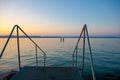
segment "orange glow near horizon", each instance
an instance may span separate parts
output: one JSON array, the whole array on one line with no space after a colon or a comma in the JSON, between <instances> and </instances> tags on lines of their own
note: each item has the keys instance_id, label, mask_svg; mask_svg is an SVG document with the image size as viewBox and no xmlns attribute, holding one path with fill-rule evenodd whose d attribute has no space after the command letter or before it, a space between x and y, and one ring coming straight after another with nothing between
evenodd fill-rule
<instances>
[{"instance_id":1,"label":"orange glow near horizon","mask_svg":"<svg viewBox=\"0 0 120 80\"><path fill-rule=\"evenodd\" d=\"M77 29L71 28L66 29L68 28L61 28L59 25L59 27L44 25L34 25L30 24L32 25L17 25L19 26L29 35L45 36L72 36L70 35L74 36L78 36L79 35L81 30L82 30L82 26L79 27L81 28L75 28ZM90 28L88 25L89 33L89 34L93 36L93 35L96 36L100 36L106 34L111 31L111 35L112 33L112 29L110 29L110 27L108 32L105 30L99 27L99 28L95 30L94 28ZM14 25L7 24L3 25L4 24L0 25L1 26L3 27L0 27L0 35L4 36L5 35L9 35ZM13 35L16 35L16 30L14 30ZM24 35L24 34L20 32L20 35Z\"/></svg>"},{"instance_id":2,"label":"orange glow near horizon","mask_svg":"<svg viewBox=\"0 0 120 80\"><path fill-rule=\"evenodd\" d=\"M33 25L35 26L31 25L17 25L19 26L29 35L38 35L42 36L46 35L50 36L54 35L54 36L58 35L56 36L65 35L69 35L70 33L70 32L66 30L66 31L59 27L57 28L56 26L56 28L52 26L49 26L49 27L46 25L40 25L42 26L38 25L40 26L35 25L37 26ZM0 35L9 35L14 25L4 24L6 25L2 25L2 27L0 27ZM14 30L13 35L16 35L16 30ZM20 35L24 35L21 33L20 31Z\"/></svg>"}]
</instances>

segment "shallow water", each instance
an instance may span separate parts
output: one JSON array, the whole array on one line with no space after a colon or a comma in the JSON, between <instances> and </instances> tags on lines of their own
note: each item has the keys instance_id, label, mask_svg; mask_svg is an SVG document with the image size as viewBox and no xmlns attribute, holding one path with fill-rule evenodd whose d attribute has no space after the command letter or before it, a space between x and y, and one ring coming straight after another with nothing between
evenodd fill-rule
<instances>
[{"instance_id":1,"label":"shallow water","mask_svg":"<svg viewBox=\"0 0 120 80\"><path fill-rule=\"evenodd\" d=\"M120 80L120 38L92 38L90 39L92 48L93 56L95 71L96 76L97 80ZM46 65L49 66L72 66L72 54L76 44L77 40L77 38L65 38L64 42L61 42L59 38L33 38L33 39L47 54ZM0 74L6 73L7 72L11 70L11 69L18 70L18 60L16 40L15 38L12 38L9 43L0 62ZM20 45L21 61L22 67L25 66L34 66L36 65L35 52L35 46L31 41L26 38L20 38ZM85 79L90 80L91 74L90 66L89 57L88 45L86 44L85 63L85 68L84 73ZM82 41L81 39L78 50L78 64L81 68L82 50ZM39 50L38 49L39 62L39 66L43 66L43 56L41 51ZM2 51L2 49L7 39L8 38L0 38L0 51Z\"/></svg>"}]
</instances>

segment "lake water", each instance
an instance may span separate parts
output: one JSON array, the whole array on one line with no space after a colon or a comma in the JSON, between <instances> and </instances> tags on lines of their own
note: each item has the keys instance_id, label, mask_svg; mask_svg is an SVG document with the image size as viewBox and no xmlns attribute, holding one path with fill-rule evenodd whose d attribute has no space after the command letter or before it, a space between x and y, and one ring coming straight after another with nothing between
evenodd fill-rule
<instances>
[{"instance_id":1,"label":"lake water","mask_svg":"<svg viewBox=\"0 0 120 80\"><path fill-rule=\"evenodd\" d=\"M94 63L95 71L95 73L97 80L120 80L120 38L90 38L92 50ZM61 42L59 38L33 38L34 41L47 53L46 66L72 66L72 54L75 47L76 43L78 39L76 38L65 38L64 42ZM4 53L4 54L0 60L0 74L6 73L7 72L11 70L11 69L18 70L18 64L17 51L17 47L16 40L17 39L13 38L9 41L9 43ZM36 65L35 52L35 46L29 39L25 38L20 38L20 43L21 61L22 67L27 65L32 66ZM90 80L91 73L90 66L88 46L86 43L85 63L85 78L89 80ZM78 64L81 68L82 50L82 41L81 39L78 50ZM39 66L43 66L43 56L41 51L39 50L38 49L39 62ZM0 51L2 51L2 49L7 39L8 38L0 38Z\"/></svg>"}]
</instances>

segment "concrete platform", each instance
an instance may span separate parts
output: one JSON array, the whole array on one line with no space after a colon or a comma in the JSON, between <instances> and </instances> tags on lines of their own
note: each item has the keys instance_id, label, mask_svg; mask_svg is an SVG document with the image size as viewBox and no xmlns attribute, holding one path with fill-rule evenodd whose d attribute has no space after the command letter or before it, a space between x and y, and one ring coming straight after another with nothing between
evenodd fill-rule
<instances>
[{"instance_id":1,"label":"concrete platform","mask_svg":"<svg viewBox=\"0 0 120 80\"><path fill-rule=\"evenodd\" d=\"M22 71L20 71L13 76L10 80L80 80L80 75L79 71L77 67L25 67L20 70Z\"/></svg>"}]
</instances>

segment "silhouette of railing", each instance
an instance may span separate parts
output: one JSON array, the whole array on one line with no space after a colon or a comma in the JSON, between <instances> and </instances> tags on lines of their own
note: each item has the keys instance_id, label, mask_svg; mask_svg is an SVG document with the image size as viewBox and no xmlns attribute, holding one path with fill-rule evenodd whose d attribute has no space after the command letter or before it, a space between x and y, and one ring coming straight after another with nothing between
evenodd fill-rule
<instances>
[{"instance_id":1,"label":"silhouette of railing","mask_svg":"<svg viewBox=\"0 0 120 80\"><path fill-rule=\"evenodd\" d=\"M8 37L8 38L5 44L1 53L0 58L2 58L2 56L5 50L10 39L16 27L17 33L17 42L18 56L18 60L19 66L19 70L21 70L21 63L20 54L20 50L19 37L19 29L31 42L35 45L36 57L36 66L38 66L38 62L37 51L37 47L40 51L41 49L42 54L43 52L44 60L44 66L45 68L46 58L46 54L34 41L21 29L18 25L14 25L14 26L9 36Z\"/></svg>"},{"instance_id":2,"label":"silhouette of railing","mask_svg":"<svg viewBox=\"0 0 120 80\"><path fill-rule=\"evenodd\" d=\"M78 45L80 41L81 38L83 38L83 45L82 56L83 54L82 59L82 70L81 68L82 72L82 76L83 75L84 69L84 61L85 47L85 41L87 38L89 48L90 62L91 67L92 75L93 80L95 80L95 75L93 63L92 52L90 43L89 36L87 28L87 26L85 23L78 39L77 43L73 52L73 67L77 67L78 61L77 62L78 52ZM83 37L82 35L83 33Z\"/></svg>"},{"instance_id":3,"label":"silhouette of railing","mask_svg":"<svg viewBox=\"0 0 120 80\"><path fill-rule=\"evenodd\" d=\"M92 76L93 80L97 80L95 78L94 68L93 63L92 52L90 43L89 36L87 28L87 25L85 24L81 32L76 45L74 50L73 53L72 58L73 56L73 67L77 67L78 65L77 66L78 62L77 59L78 61L78 45L80 41L81 38L83 38L83 48L82 52L83 50L82 55L83 55L82 58L82 66L81 71L82 69L82 74L83 76L84 68L84 60L85 48L86 38L88 42L89 51L90 59L90 63L92 74ZM40 49L43 54L44 58L44 68L46 65L46 56L47 56L45 52L30 38L18 25L14 25L14 26L9 36L8 37L8 38L6 42L0 55L0 57L1 59L4 52L11 37L16 27L17 33L17 42L18 56L19 70L21 70L21 66L20 51L19 36L19 30L32 42L35 46L36 60L36 66L38 66L38 57L37 52L38 54L37 49Z\"/></svg>"}]
</instances>

